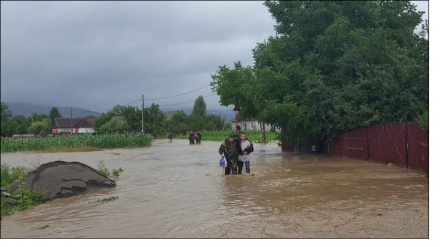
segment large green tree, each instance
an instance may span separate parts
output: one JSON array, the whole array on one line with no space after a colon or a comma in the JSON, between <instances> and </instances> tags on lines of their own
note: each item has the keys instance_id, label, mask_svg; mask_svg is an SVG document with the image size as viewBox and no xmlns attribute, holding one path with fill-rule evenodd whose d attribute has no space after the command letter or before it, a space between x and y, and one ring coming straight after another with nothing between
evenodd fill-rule
<instances>
[{"instance_id":1,"label":"large green tree","mask_svg":"<svg viewBox=\"0 0 440 247\"><path fill-rule=\"evenodd\" d=\"M428 115L428 40L414 32L415 28L422 21L421 14L410 1L266 1L265 4L276 22L275 30L278 34L257 45L253 51L255 62L253 68L244 68L237 62L232 70L222 65L211 83L212 89L220 95L220 100L223 105L240 105L244 113L256 116L258 120L278 126L288 131L293 139L305 138L325 142L343 131L367 126L373 123L384 121L389 122L414 121Z\"/></svg>"},{"instance_id":2,"label":"large green tree","mask_svg":"<svg viewBox=\"0 0 440 247\"><path fill-rule=\"evenodd\" d=\"M199 96L195 101L194 105L193 106L192 115L196 116L205 117L207 114L207 107L205 102L203 96Z\"/></svg>"},{"instance_id":3,"label":"large green tree","mask_svg":"<svg viewBox=\"0 0 440 247\"><path fill-rule=\"evenodd\" d=\"M141 128L141 111L132 106L115 105L111 110L106 113L101 114L95 121L94 129L99 133L110 133L131 132L133 131L140 132Z\"/></svg>"},{"instance_id":4,"label":"large green tree","mask_svg":"<svg viewBox=\"0 0 440 247\"><path fill-rule=\"evenodd\" d=\"M12 113L11 112L9 109L9 107L5 102L1 102L1 136L9 136L13 134L13 127L10 121L12 117Z\"/></svg>"},{"instance_id":5,"label":"large green tree","mask_svg":"<svg viewBox=\"0 0 440 247\"><path fill-rule=\"evenodd\" d=\"M120 118L116 116L114 116L99 127L99 133L125 133L130 132L130 128L131 129L127 120L125 119Z\"/></svg>"},{"instance_id":6,"label":"large green tree","mask_svg":"<svg viewBox=\"0 0 440 247\"><path fill-rule=\"evenodd\" d=\"M144 109L144 123L145 133L150 133L157 132L155 133L162 132L163 130L163 123L165 119L165 114L160 110L160 106L158 104L152 103L148 108Z\"/></svg>"},{"instance_id":7,"label":"large green tree","mask_svg":"<svg viewBox=\"0 0 440 247\"><path fill-rule=\"evenodd\" d=\"M30 121L25 116L21 115L17 115L12 118L11 121L10 121L13 127L13 134L24 134L28 133L28 127L30 127Z\"/></svg>"},{"instance_id":8,"label":"large green tree","mask_svg":"<svg viewBox=\"0 0 440 247\"><path fill-rule=\"evenodd\" d=\"M224 117L217 115L207 114L207 107L205 102L203 96L199 96L195 101L193 108L192 114L188 117L189 121L188 125L189 127L188 131L192 131L213 130L221 130L223 127L225 122Z\"/></svg>"},{"instance_id":9,"label":"large green tree","mask_svg":"<svg viewBox=\"0 0 440 247\"><path fill-rule=\"evenodd\" d=\"M220 104L224 106L232 105L233 106L240 111L240 115L245 118L252 118L258 116L258 110L264 102L264 96L259 86L256 82L255 72L253 68L249 66L245 67L242 66L241 62L235 62L233 68L229 68L226 66L219 67L218 73L212 76L212 83L211 81L212 90L216 92L220 97Z\"/></svg>"},{"instance_id":10,"label":"large green tree","mask_svg":"<svg viewBox=\"0 0 440 247\"><path fill-rule=\"evenodd\" d=\"M51 133L51 123L49 118L45 118L37 121L34 121L28 129L28 132L32 134L45 136L50 133Z\"/></svg>"},{"instance_id":11,"label":"large green tree","mask_svg":"<svg viewBox=\"0 0 440 247\"><path fill-rule=\"evenodd\" d=\"M59 111L58 108L54 107L52 107L50 111L49 116L52 123L54 119L57 118L61 118L62 116Z\"/></svg>"},{"instance_id":12,"label":"large green tree","mask_svg":"<svg viewBox=\"0 0 440 247\"><path fill-rule=\"evenodd\" d=\"M100 115L95 122L94 129L100 133L127 132L142 132L142 110L132 106L115 105L111 110L106 113ZM159 105L153 103L151 106L143 109L144 133L160 132L162 123L165 118L164 114L160 109Z\"/></svg>"},{"instance_id":13,"label":"large green tree","mask_svg":"<svg viewBox=\"0 0 440 247\"><path fill-rule=\"evenodd\" d=\"M170 131L176 134L185 134L190 131L191 131L190 122L190 118L184 111L180 110L180 111L175 112L171 117L165 120L164 121L163 128L163 132L168 132Z\"/></svg>"},{"instance_id":14,"label":"large green tree","mask_svg":"<svg viewBox=\"0 0 440 247\"><path fill-rule=\"evenodd\" d=\"M9 107L5 102L1 102L1 120L2 122L5 121L9 120L12 116L12 114L10 110L9 111Z\"/></svg>"}]
</instances>

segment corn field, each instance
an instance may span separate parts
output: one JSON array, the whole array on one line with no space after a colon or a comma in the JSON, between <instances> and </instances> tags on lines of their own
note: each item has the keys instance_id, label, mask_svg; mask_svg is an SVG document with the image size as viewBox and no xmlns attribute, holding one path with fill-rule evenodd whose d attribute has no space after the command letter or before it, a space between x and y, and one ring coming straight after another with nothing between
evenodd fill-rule
<instances>
[{"instance_id":1,"label":"corn field","mask_svg":"<svg viewBox=\"0 0 440 247\"><path fill-rule=\"evenodd\" d=\"M202 137L202 142L205 141L220 141L220 142L226 139L233 131L227 130L223 130L225 131L201 131ZM245 132L248 139L254 143L261 143L261 132L259 131L252 130L248 131L243 131ZM266 132L266 141L269 142L273 142L278 140L279 138L280 133L272 132ZM178 135L177 138L180 139L188 139L189 137L189 132L188 135Z\"/></svg>"},{"instance_id":2,"label":"corn field","mask_svg":"<svg viewBox=\"0 0 440 247\"><path fill-rule=\"evenodd\" d=\"M96 135L84 134L82 135L77 135L63 136L40 138L1 138L1 152L35 151L39 151L50 150L55 148L64 147L68 148L89 147L100 149L125 148L142 147L147 147L151 146L151 138L149 135L139 134L114 134Z\"/></svg>"}]
</instances>

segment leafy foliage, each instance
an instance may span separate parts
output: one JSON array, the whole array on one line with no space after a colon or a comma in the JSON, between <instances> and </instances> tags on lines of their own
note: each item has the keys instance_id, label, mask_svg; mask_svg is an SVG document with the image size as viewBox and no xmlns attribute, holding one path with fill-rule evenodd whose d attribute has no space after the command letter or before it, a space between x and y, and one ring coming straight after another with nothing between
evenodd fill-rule
<instances>
[{"instance_id":1,"label":"leafy foliage","mask_svg":"<svg viewBox=\"0 0 440 247\"><path fill-rule=\"evenodd\" d=\"M50 111L49 116L52 123L54 119L57 118L61 118L62 116L59 111L58 108L54 107L52 107Z\"/></svg>"},{"instance_id":2,"label":"leafy foliage","mask_svg":"<svg viewBox=\"0 0 440 247\"><path fill-rule=\"evenodd\" d=\"M1 136L5 136L12 135L13 124L11 124L9 120L11 119L12 115L11 110L10 112L9 107L6 103L2 102L1 103Z\"/></svg>"},{"instance_id":3,"label":"leafy foliage","mask_svg":"<svg viewBox=\"0 0 440 247\"><path fill-rule=\"evenodd\" d=\"M24 190L23 187L24 184L20 184L19 191L16 195L9 191L12 199L1 196L1 216L9 215L16 211L23 210L31 206L36 205L42 202L44 194L39 192ZM1 164L1 186L3 187L18 181L22 180L26 174L35 169L36 168L18 167L11 167L6 164Z\"/></svg>"},{"instance_id":4,"label":"leafy foliage","mask_svg":"<svg viewBox=\"0 0 440 247\"><path fill-rule=\"evenodd\" d=\"M39 121L34 121L28 129L28 132L32 134L40 135L44 136L51 132L51 123L49 119L47 118L46 118Z\"/></svg>"},{"instance_id":5,"label":"leafy foliage","mask_svg":"<svg viewBox=\"0 0 440 247\"><path fill-rule=\"evenodd\" d=\"M190 129L189 125L190 121L189 116L183 111L178 111L175 113L169 118L164 121L164 128L167 132L170 131L177 134L178 133L185 133Z\"/></svg>"},{"instance_id":6,"label":"leafy foliage","mask_svg":"<svg viewBox=\"0 0 440 247\"><path fill-rule=\"evenodd\" d=\"M101 116L96 120L94 128L98 133L117 133L140 132L142 131L142 118L144 121L144 132L147 133L160 132L162 128L162 123L165 118L164 114L160 110L159 105L153 103L151 106L143 109L138 109L134 107L130 106L125 106L117 105L112 108L109 112L101 114ZM142 110L143 111L143 119L142 117Z\"/></svg>"},{"instance_id":7,"label":"leafy foliage","mask_svg":"<svg viewBox=\"0 0 440 247\"><path fill-rule=\"evenodd\" d=\"M193 108L192 114L188 115L182 111L178 111L173 114L170 118L165 120L164 125L164 129L167 131L171 131L176 134L180 134L184 136L194 131L201 131L206 130L210 131L215 130L223 130L225 122L225 118L219 115L215 115L207 114L206 108L206 104L202 96L199 96L195 101Z\"/></svg>"},{"instance_id":8,"label":"leafy foliage","mask_svg":"<svg viewBox=\"0 0 440 247\"><path fill-rule=\"evenodd\" d=\"M207 114L206 104L204 100L203 96L199 96L195 101L192 112L192 115L195 116L205 117Z\"/></svg>"},{"instance_id":9,"label":"leafy foliage","mask_svg":"<svg viewBox=\"0 0 440 247\"><path fill-rule=\"evenodd\" d=\"M107 177L109 177L116 178L120 176L120 172L121 174L124 170L122 168L116 169L112 169L111 173L105 165L103 161L100 161L98 164L98 171L103 175Z\"/></svg>"},{"instance_id":10,"label":"leafy foliage","mask_svg":"<svg viewBox=\"0 0 440 247\"><path fill-rule=\"evenodd\" d=\"M3 122L9 120L12 116L12 114L10 110L9 111L9 107L6 103L2 102L1 103L1 121Z\"/></svg>"},{"instance_id":11,"label":"leafy foliage","mask_svg":"<svg viewBox=\"0 0 440 247\"><path fill-rule=\"evenodd\" d=\"M33 168L19 167L12 167L6 164L1 164L1 176L0 174L1 180L1 187L8 185L20 180L29 172L33 170Z\"/></svg>"},{"instance_id":12,"label":"leafy foliage","mask_svg":"<svg viewBox=\"0 0 440 247\"><path fill-rule=\"evenodd\" d=\"M306 139L318 142L327 142L341 132L366 126L379 122L419 121L421 125L428 114L428 40L424 39L427 28L419 35L413 32L421 20L422 13L416 11L415 6L409 1L265 1L265 5L277 23L275 27L277 35L257 45L253 51L255 62L254 67L244 67L237 61L232 69L221 65L218 72L212 76L211 88L220 96L221 104L227 106L232 105L241 107L240 115L254 118L289 131L291 140Z\"/></svg>"}]
</instances>

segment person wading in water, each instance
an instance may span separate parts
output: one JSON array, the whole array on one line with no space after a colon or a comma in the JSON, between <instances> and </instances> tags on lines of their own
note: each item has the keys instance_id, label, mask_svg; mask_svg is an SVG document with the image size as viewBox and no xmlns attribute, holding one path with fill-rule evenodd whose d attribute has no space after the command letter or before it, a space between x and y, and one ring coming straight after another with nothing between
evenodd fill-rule
<instances>
[{"instance_id":1,"label":"person wading in water","mask_svg":"<svg viewBox=\"0 0 440 247\"><path fill-rule=\"evenodd\" d=\"M225 175L231 174L231 171L233 175L237 174L238 150L238 142L235 141L235 134L230 134L228 138L220 145L219 150L219 154L226 157L227 165L225 168Z\"/></svg>"}]
</instances>

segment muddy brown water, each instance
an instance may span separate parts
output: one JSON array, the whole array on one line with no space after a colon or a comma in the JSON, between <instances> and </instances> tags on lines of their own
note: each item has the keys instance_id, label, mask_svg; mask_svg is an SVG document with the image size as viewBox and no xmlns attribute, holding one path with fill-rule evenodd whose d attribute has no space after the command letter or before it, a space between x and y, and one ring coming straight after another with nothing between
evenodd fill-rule
<instances>
[{"instance_id":1,"label":"muddy brown water","mask_svg":"<svg viewBox=\"0 0 440 247\"><path fill-rule=\"evenodd\" d=\"M117 184L115 188L63 199L56 199L4 217L1 221L1 238L272 238L429 238L429 220L428 216L429 194L429 180L417 171L371 162L334 158L325 156L282 153L278 144L255 144L255 152L251 154L251 174L225 176L218 164L218 152L219 142L203 142L199 145L191 145L185 140L155 140L150 148L122 149L75 153L1 153L1 163L13 166L32 166L58 160L82 162L96 169L101 161L109 170L121 168L125 171L115 180ZM105 203L96 202L112 196L119 199Z\"/></svg>"}]
</instances>

